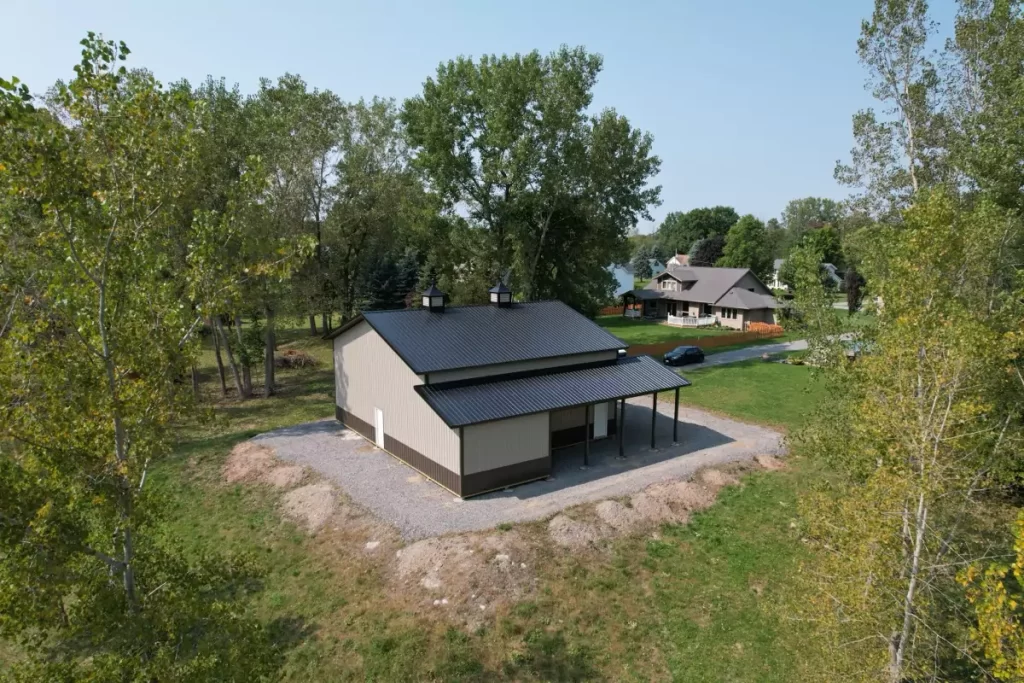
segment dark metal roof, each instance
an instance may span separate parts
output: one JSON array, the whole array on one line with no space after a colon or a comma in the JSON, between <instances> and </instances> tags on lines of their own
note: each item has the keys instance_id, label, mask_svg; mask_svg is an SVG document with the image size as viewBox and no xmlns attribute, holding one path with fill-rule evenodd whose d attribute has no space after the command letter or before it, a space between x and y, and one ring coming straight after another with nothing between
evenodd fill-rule
<instances>
[{"instance_id":1,"label":"dark metal roof","mask_svg":"<svg viewBox=\"0 0 1024 683\"><path fill-rule=\"evenodd\" d=\"M489 305L449 307L442 313L432 312L424 308L366 312L334 331L331 336L337 336L364 318L417 374L521 361L629 348L627 344L560 301L516 303L506 308Z\"/></svg>"},{"instance_id":2,"label":"dark metal roof","mask_svg":"<svg viewBox=\"0 0 1024 683\"><path fill-rule=\"evenodd\" d=\"M689 382L650 356L640 356L621 359L612 364L520 378L447 388L443 385L420 385L415 388L439 416L451 427L456 427L634 396L680 387L689 386Z\"/></svg>"}]
</instances>

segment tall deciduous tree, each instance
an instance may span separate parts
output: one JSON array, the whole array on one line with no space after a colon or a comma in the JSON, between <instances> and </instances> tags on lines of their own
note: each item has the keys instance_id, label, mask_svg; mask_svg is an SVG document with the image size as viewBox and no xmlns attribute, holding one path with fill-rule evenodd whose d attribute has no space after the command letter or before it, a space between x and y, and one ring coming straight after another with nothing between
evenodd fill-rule
<instances>
[{"instance_id":1,"label":"tall deciduous tree","mask_svg":"<svg viewBox=\"0 0 1024 683\"><path fill-rule=\"evenodd\" d=\"M657 240L664 250L671 253L689 253L695 242L714 236L724 237L727 231L739 220L739 216L733 207L718 206L706 208L699 208L686 212L670 212L658 228Z\"/></svg>"},{"instance_id":2,"label":"tall deciduous tree","mask_svg":"<svg viewBox=\"0 0 1024 683\"><path fill-rule=\"evenodd\" d=\"M979 666L959 635L967 625L960 609L962 595L954 579L958 568L1001 549L977 530L986 523L978 500L988 489L1021 476L1023 383L1019 366L1024 295L1016 265L1006 249L1024 236L1018 217L985 199L966 206L940 192L919 197L899 228L890 228L881 238L886 268L871 286L884 303L875 332L867 339L869 350L854 363L836 365L837 392L822 425L803 441L810 453L831 464L838 475L829 490L805 499L804 513L817 553L804 574L814 586L808 613L821 627L821 677L832 680L858 674L897 683L908 680L946 679L962 667Z\"/></svg>"},{"instance_id":3,"label":"tall deciduous tree","mask_svg":"<svg viewBox=\"0 0 1024 683\"><path fill-rule=\"evenodd\" d=\"M886 107L880 114L872 108L858 112L853 119L854 146L849 164L837 163L834 176L841 183L861 190L852 200L853 206L879 219L899 220L899 210L908 206L914 193L946 178L944 138L945 119L940 112L940 79L929 53L928 40L936 28L927 15L927 0L878 0L871 18L863 22L856 52L869 73L867 86L875 98Z\"/></svg>"},{"instance_id":4,"label":"tall deciduous tree","mask_svg":"<svg viewBox=\"0 0 1024 683\"><path fill-rule=\"evenodd\" d=\"M625 259L625 234L658 203L660 188L649 186L661 163L652 153L652 136L632 128L625 118L608 109L593 117L586 115L602 60L580 48L563 48L550 55L485 56L477 63L463 57L439 66L436 77L427 80L422 94L406 101L402 116L415 154L415 164L444 199L449 210L465 209L469 227L484 231L485 239L471 241L483 251L464 255L464 272L476 272L491 281L508 276L512 286L529 298L552 296L587 299L595 291L601 299L613 285L604 265Z\"/></svg>"},{"instance_id":5,"label":"tall deciduous tree","mask_svg":"<svg viewBox=\"0 0 1024 683\"><path fill-rule=\"evenodd\" d=\"M726 234L722 257L716 262L716 266L740 268L749 268L762 282L770 278L773 268L773 259L765 225L753 215L745 215Z\"/></svg>"},{"instance_id":6,"label":"tall deciduous tree","mask_svg":"<svg viewBox=\"0 0 1024 683\"><path fill-rule=\"evenodd\" d=\"M170 429L191 397L184 379L194 356L203 312L183 304L188 258L179 259L181 218L177 204L188 188L199 125L185 91L166 92L149 73L121 67L128 48L89 34L73 81L54 87L45 110L31 110L6 83L0 83L0 291L4 316L0 324L0 554L0 637L20 641L28 658L15 666L23 677L38 680L203 680L252 679L271 674L279 656L260 628L231 604L248 569L214 559L188 564L175 551L176 541L157 528L160 506L145 483L152 465L169 453Z\"/></svg>"},{"instance_id":7,"label":"tall deciduous tree","mask_svg":"<svg viewBox=\"0 0 1024 683\"><path fill-rule=\"evenodd\" d=\"M443 240L446 224L437 225L435 221L439 208L437 198L427 193L418 174L410 165L409 151L397 108L393 100L376 99L349 105L338 146L339 158L334 170L336 201L327 217L324 232L325 257L330 272L331 288L335 294L334 309L339 310L344 318L351 318L370 299L360 294L366 274L381 264L380 257L386 253L392 261L407 248L421 255L436 243L434 237ZM431 233L436 227L442 235Z\"/></svg>"},{"instance_id":8,"label":"tall deciduous tree","mask_svg":"<svg viewBox=\"0 0 1024 683\"><path fill-rule=\"evenodd\" d=\"M1023 210L1024 204L1021 189L1024 185L1024 137L1020 133L1020 119L1024 104L1024 5L1018 0L961 0L955 27L955 38L947 44L950 67L945 71L947 91L951 94L946 115L954 129L949 141L951 163L961 177L965 177L971 185L1008 208Z\"/></svg>"},{"instance_id":9,"label":"tall deciduous tree","mask_svg":"<svg viewBox=\"0 0 1024 683\"><path fill-rule=\"evenodd\" d=\"M780 256L784 256L795 246L800 243L807 233L821 228L827 225L838 225L844 215L841 205L837 202L827 198L807 197L789 201L781 215L781 226L785 232L785 236L780 247L781 251Z\"/></svg>"}]
</instances>

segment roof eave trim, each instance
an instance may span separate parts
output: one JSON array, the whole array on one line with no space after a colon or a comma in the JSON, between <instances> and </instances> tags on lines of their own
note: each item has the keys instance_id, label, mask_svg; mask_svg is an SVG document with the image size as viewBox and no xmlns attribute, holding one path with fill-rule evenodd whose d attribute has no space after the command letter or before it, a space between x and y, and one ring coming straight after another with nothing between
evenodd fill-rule
<instances>
[{"instance_id":1,"label":"roof eave trim","mask_svg":"<svg viewBox=\"0 0 1024 683\"><path fill-rule=\"evenodd\" d=\"M343 333L352 328L360 322L366 320L362 314L360 314L329 333L323 336L324 339L332 340Z\"/></svg>"}]
</instances>

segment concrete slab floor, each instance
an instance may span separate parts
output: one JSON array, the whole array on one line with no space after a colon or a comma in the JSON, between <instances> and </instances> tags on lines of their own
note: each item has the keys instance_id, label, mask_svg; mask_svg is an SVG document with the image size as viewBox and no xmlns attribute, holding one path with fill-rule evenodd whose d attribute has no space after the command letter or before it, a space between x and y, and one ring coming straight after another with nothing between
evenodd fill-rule
<instances>
[{"instance_id":1,"label":"concrete slab floor","mask_svg":"<svg viewBox=\"0 0 1024 683\"><path fill-rule=\"evenodd\" d=\"M625 459L619 459L617 436L592 442L588 468L582 469L584 449L582 444L554 451L552 478L462 500L333 420L302 424L256 436L253 441L275 448L278 458L310 467L382 519L394 525L408 541L449 533L488 529L501 524L543 519L574 505L631 494L657 482L688 477L699 469L752 458L760 454L783 454L783 436L776 431L680 406L679 443L672 444L672 400L660 398L656 423L656 450L650 448L651 396L627 400L624 440Z\"/></svg>"}]
</instances>

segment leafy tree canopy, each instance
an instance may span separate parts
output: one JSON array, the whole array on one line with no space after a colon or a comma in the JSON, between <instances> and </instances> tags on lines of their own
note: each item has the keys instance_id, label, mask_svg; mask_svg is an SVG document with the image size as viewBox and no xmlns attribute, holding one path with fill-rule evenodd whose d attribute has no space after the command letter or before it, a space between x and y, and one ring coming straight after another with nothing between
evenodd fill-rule
<instances>
[{"instance_id":1,"label":"leafy tree canopy","mask_svg":"<svg viewBox=\"0 0 1024 683\"><path fill-rule=\"evenodd\" d=\"M739 216L733 207L718 206L714 207L694 209L688 212L672 212L667 215L657 232L657 240L667 254L688 253L696 241L715 236L724 237L728 230L739 220Z\"/></svg>"},{"instance_id":2,"label":"leafy tree canopy","mask_svg":"<svg viewBox=\"0 0 1024 683\"><path fill-rule=\"evenodd\" d=\"M768 235L764 223L751 215L745 215L726 234L722 257L716 262L716 266L742 268L748 268L762 281L767 280L772 273L773 261Z\"/></svg>"},{"instance_id":3,"label":"leafy tree canopy","mask_svg":"<svg viewBox=\"0 0 1024 683\"><path fill-rule=\"evenodd\" d=\"M692 246L689 252L689 262L690 266L710 267L715 265L718 260L722 257L725 244L725 238L721 235L716 234L706 238L697 240Z\"/></svg>"},{"instance_id":4,"label":"leafy tree canopy","mask_svg":"<svg viewBox=\"0 0 1024 683\"><path fill-rule=\"evenodd\" d=\"M130 54L125 46L88 34L74 80L55 86L44 110L29 111L16 91L0 83L0 286L4 317L0 330L0 512L0 638L20 644L24 656L13 668L21 680L254 680L272 676L282 659L263 626L246 616L239 603L257 570L248 562L211 556L186 560L179 541L160 526L164 507L147 482L147 472L170 452L172 428L191 406L185 374L198 352L197 331L207 312L219 304L202 266L203 256L223 248L223 228L262 203L263 174L242 174L223 215L200 211L186 229L178 201L189 195L202 126L199 110L182 89L165 90L147 71L129 71L120 64Z\"/></svg>"},{"instance_id":5,"label":"leafy tree canopy","mask_svg":"<svg viewBox=\"0 0 1024 683\"><path fill-rule=\"evenodd\" d=\"M581 48L563 48L547 56L536 53L484 57L477 62L462 57L439 66L435 77L427 79L422 94L405 101L402 117L414 154L414 162L441 196L450 213L458 206L466 211L468 227L482 231L483 238L463 242L470 250L458 257L464 268L492 281L509 275L510 285L529 298L557 297L583 301L611 285L605 265L626 259L626 234L642 218L650 220L649 209L659 203L660 187L649 185L661 162L652 154L652 136L633 128L626 119L609 108L592 117L587 111L603 60Z\"/></svg>"},{"instance_id":6,"label":"leafy tree canopy","mask_svg":"<svg viewBox=\"0 0 1024 683\"><path fill-rule=\"evenodd\" d=\"M842 206L837 202L827 198L807 197L790 201L782 212L781 219L781 226L785 231L785 237L781 240L780 251L780 256L784 256L788 251L801 242L807 233L821 228L827 225L837 226L843 217Z\"/></svg>"}]
</instances>

